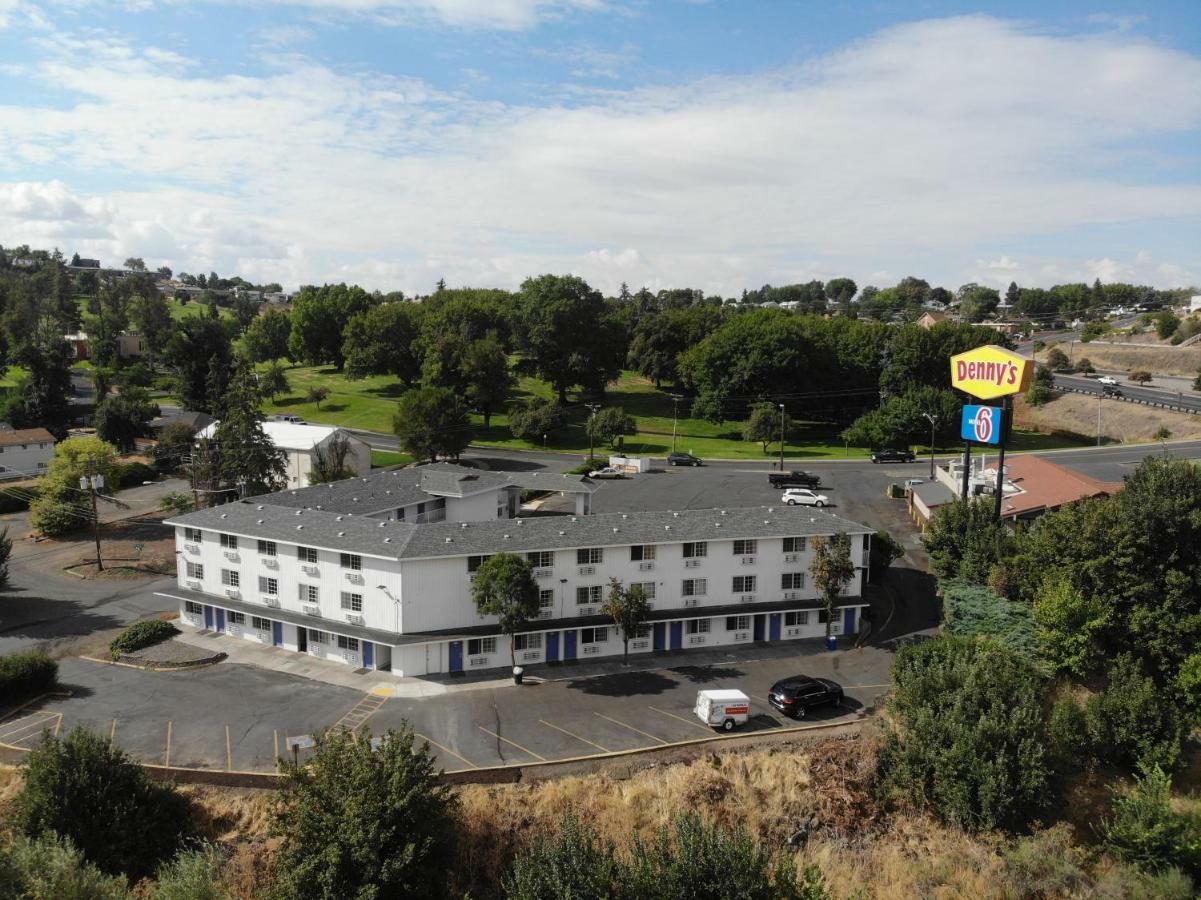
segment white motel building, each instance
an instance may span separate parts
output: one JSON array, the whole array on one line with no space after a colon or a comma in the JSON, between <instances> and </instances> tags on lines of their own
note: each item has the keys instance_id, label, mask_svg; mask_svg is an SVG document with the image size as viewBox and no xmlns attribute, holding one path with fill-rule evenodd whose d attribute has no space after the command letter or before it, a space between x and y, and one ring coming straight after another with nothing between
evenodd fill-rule
<instances>
[{"instance_id":1,"label":"white motel building","mask_svg":"<svg viewBox=\"0 0 1201 900\"><path fill-rule=\"evenodd\" d=\"M586 477L539 473L484 472L452 465L432 465L265 495L175 517L179 588L162 594L179 602L182 626L203 629L369 669L410 677L509 666L509 638L499 633L496 617L478 615L470 592L475 570L492 554L509 551L529 559L540 588L540 616L512 639L519 664L555 663L622 654L622 641L613 623L599 612L611 578L643 587L653 606L649 623L629 644L632 653L823 637L826 619L810 575L813 538L843 532L851 535L856 574L845 590L832 628L837 635L857 632L864 603L862 589L872 529L819 510L788 506L590 514L591 494L600 486ZM521 490L553 491L574 496L576 514L520 516Z\"/></svg>"}]
</instances>

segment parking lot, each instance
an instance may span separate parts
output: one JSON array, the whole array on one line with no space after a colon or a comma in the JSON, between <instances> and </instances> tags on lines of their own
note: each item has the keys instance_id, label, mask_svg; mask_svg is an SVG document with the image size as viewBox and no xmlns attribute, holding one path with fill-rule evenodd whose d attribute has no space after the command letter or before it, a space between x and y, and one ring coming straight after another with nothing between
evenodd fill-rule
<instances>
[{"instance_id":1,"label":"parking lot","mask_svg":"<svg viewBox=\"0 0 1201 900\"><path fill-rule=\"evenodd\" d=\"M61 734L79 724L111 737L136 759L149 763L224 770L273 771L277 757L288 754L288 738L314 734L332 725L365 726L377 734L406 722L431 746L440 766L448 771L579 757L632 749L658 747L717 734L691 713L698 688L737 688L750 695L752 718L738 733L777 729L796 724L769 706L766 691L778 678L799 673L830 677L845 686L846 700L842 708L810 711L806 723L849 720L886 691L892 653L874 647L828 653L811 644L741 648L738 653L678 653L663 659L664 668L590 677L575 675L569 667L539 671L545 682L458 690L425 699L391 698L382 691L364 692L236 664L227 664L186 672L150 672L65 658L59 680L73 692L69 698L53 698L0 723L0 742L31 748L46 729Z\"/></svg>"}]
</instances>

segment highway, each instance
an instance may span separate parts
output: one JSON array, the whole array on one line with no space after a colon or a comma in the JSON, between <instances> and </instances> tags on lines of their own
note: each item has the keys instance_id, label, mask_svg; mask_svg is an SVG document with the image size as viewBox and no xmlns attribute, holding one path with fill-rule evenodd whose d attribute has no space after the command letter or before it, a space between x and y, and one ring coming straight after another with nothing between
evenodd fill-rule
<instances>
[{"instance_id":1,"label":"highway","mask_svg":"<svg viewBox=\"0 0 1201 900\"><path fill-rule=\"evenodd\" d=\"M1123 396L1111 398L1116 402L1138 402L1154 405L1160 405L1179 411L1201 414L1201 395L1190 391L1170 391L1159 388L1142 386L1123 380L1119 376L1117 388ZM1096 379L1073 375L1057 374L1053 377L1056 390L1067 390L1094 395L1102 394L1105 386L1100 384Z\"/></svg>"}]
</instances>

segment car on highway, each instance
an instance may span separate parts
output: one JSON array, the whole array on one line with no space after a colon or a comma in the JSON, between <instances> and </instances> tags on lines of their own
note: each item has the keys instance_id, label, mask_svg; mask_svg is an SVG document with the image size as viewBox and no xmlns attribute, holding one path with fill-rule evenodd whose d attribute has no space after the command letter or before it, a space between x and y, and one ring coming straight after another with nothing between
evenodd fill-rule
<instances>
[{"instance_id":1,"label":"car on highway","mask_svg":"<svg viewBox=\"0 0 1201 900\"><path fill-rule=\"evenodd\" d=\"M794 505L813 506L819 508L826 506L829 502L827 495L819 494L812 490L801 488L791 488L784 491L782 498L783 502L790 506Z\"/></svg>"},{"instance_id":2,"label":"car on highway","mask_svg":"<svg viewBox=\"0 0 1201 900\"><path fill-rule=\"evenodd\" d=\"M703 463L701 459L691 454L683 452L672 452L667 458L668 464L672 466L701 466Z\"/></svg>"},{"instance_id":3,"label":"car on highway","mask_svg":"<svg viewBox=\"0 0 1201 900\"><path fill-rule=\"evenodd\" d=\"M1099 384L1107 386L1116 386L1118 383L1117 379L1112 376L1102 375L1097 380Z\"/></svg>"},{"instance_id":4,"label":"car on highway","mask_svg":"<svg viewBox=\"0 0 1201 900\"><path fill-rule=\"evenodd\" d=\"M897 462L910 463L916 461L916 457L912 450L891 448L874 451L871 456L872 463Z\"/></svg>"},{"instance_id":5,"label":"car on highway","mask_svg":"<svg viewBox=\"0 0 1201 900\"><path fill-rule=\"evenodd\" d=\"M797 675L782 679L773 684L768 695L769 704L791 718L804 718L809 709L825 705L840 707L843 701L843 688L837 683L827 678L816 678L803 675Z\"/></svg>"},{"instance_id":6,"label":"car on highway","mask_svg":"<svg viewBox=\"0 0 1201 900\"><path fill-rule=\"evenodd\" d=\"M1102 389L1102 393L1104 397L1115 398L1122 398L1124 395L1120 388L1114 387L1106 384Z\"/></svg>"},{"instance_id":7,"label":"car on highway","mask_svg":"<svg viewBox=\"0 0 1201 900\"><path fill-rule=\"evenodd\" d=\"M820 486L821 480L819 475L801 470L793 470L789 472L777 472L769 473L769 484L773 487L779 489L794 487L816 488Z\"/></svg>"},{"instance_id":8,"label":"car on highway","mask_svg":"<svg viewBox=\"0 0 1201 900\"><path fill-rule=\"evenodd\" d=\"M599 469L588 472L588 477L599 480L610 479L620 479L624 477L624 473L621 469L611 466L606 466Z\"/></svg>"}]
</instances>

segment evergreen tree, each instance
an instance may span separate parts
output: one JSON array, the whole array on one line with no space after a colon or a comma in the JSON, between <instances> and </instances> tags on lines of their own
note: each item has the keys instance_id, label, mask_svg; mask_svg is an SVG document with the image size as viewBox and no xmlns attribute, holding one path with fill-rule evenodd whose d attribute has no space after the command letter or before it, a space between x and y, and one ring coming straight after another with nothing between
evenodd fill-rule
<instances>
[{"instance_id":1,"label":"evergreen tree","mask_svg":"<svg viewBox=\"0 0 1201 900\"><path fill-rule=\"evenodd\" d=\"M223 418L225 414L228 399L227 394L229 383L229 374L226 368L220 364L219 356L213 355L209 360L205 385L206 391L206 405L208 410L214 417Z\"/></svg>"},{"instance_id":2,"label":"evergreen tree","mask_svg":"<svg viewBox=\"0 0 1201 900\"><path fill-rule=\"evenodd\" d=\"M286 483L285 453L274 445L263 429L259 415L260 393L251 366L245 358L236 361L226 396L224 415L215 431L220 477L227 486L239 486L242 496L251 496L281 490Z\"/></svg>"},{"instance_id":3,"label":"evergreen tree","mask_svg":"<svg viewBox=\"0 0 1201 900\"><path fill-rule=\"evenodd\" d=\"M1021 295L1020 290L1014 281L1012 280L1005 293L1005 302L1011 306L1016 306Z\"/></svg>"},{"instance_id":4,"label":"evergreen tree","mask_svg":"<svg viewBox=\"0 0 1201 900\"><path fill-rule=\"evenodd\" d=\"M48 315L37 321L32 334L26 338L16 357L16 361L27 369L27 375L9 397L0 415L16 428L45 427L59 439L65 437L71 416L68 397L72 390L70 375L71 354L69 345L63 340L59 322Z\"/></svg>"}]
</instances>

